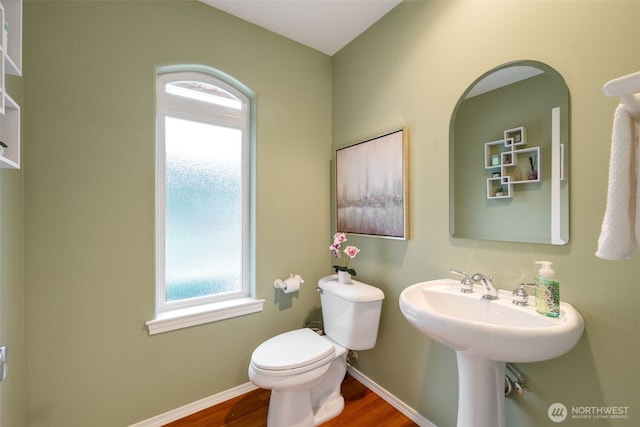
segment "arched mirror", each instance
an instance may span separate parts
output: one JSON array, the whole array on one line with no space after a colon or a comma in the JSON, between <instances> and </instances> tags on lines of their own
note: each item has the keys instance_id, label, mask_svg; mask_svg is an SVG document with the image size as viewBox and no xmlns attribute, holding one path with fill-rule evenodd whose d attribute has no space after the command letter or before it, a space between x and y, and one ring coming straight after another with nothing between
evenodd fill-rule
<instances>
[{"instance_id":1,"label":"arched mirror","mask_svg":"<svg viewBox=\"0 0 640 427\"><path fill-rule=\"evenodd\" d=\"M548 65L534 61L517 61L496 67L478 78L464 93L454 109L450 124L450 230L452 236L462 238L552 244L562 245L569 241L569 107L570 103L568 87L560 74Z\"/></svg>"}]
</instances>

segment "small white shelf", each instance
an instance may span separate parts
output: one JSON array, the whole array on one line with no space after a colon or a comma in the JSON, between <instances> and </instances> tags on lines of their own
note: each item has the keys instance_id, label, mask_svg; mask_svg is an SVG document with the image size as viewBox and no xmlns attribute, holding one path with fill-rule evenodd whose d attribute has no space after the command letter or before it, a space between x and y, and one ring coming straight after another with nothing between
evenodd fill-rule
<instances>
[{"instance_id":1,"label":"small white shelf","mask_svg":"<svg viewBox=\"0 0 640 427\"><path fill-rule=\"evenodd\" d=\"M6 92L5 81L5 76L6 68L5 68L7 52L4 37L1 39L3 43L0 43L0 114L4 114L5 110L5 96ZM4 5L4 0L0 4L0 25L6 21L6 13Z\"/></svg>"},{"instance_id":2,"label":"small white shelf","mask_svg":"<svg viewBox=\"0 0 640 427\"><path fill-rule=\"evenodd\" d=\"M541 181L540 162L541 151L540 147L531 147L525 148L527 140L526 127L521 126L503 131L503 139L484 143L484 168L491 172L491 177L487 178L486 198L492 199L514 198L514 185L537 182ZM496 195L496 189L502 188L504 195Z\"/></svg>"},{"instance_id":3,"label":"small white shelf","mask_svg":"<svg viewBox=\"0 0 640 427\"><path fill-rule=\"evenodd\" d=\"M503 176L507 176L510 177L512 184L517 184L537 182L541 182L540 159L540 155L541 151L540 147L532 147L527 149L515 150L512 153L513 164L505 165Z\"/></svg>"},{"instance_id":4,"label":"small white shelf","mask_svg":"<svg viewBox=\"0 0 640 427\"><path fill-rule=\"evenodd\" d=\"M487 199L498 199L513 198L513 193L512 184L509 177L495 177L487 179ZM503 190L502 193L498 193L499 188Z\"/></svg>"},{"instance_id":5,"label":"small white shelf","mask_svg":"<svg viewBox=\"0 0 640 427\"><path fill-rule=\"evenodd\" d=\"M501 167L503 161L501 157L506 148L504 139L500 140L485 143L485 150L484 155L485 169L492 169Z\"/></svg>"},{"instance_id":6,"label":"small white shelf","mask_svg":"<svg viewBox=\"0 0 640 427\"><path fill-rule=\"evenodd\" d=\"M20 127L21 116L20 107L7 93L5 85L5 74L21 76L22 58L22 22L23 4L22 0L0 0L0 110L0 140L8 147L3 147L3 151L0 157L0 167L18 169L20 168L20 154L21 150Z\"/></svg>"},{"instance_id":7,"label":"small white shelf","mask_svg":"<svg viewBox=\"0 0 640 427\"><path fill-rule=\"evenodd\" d=\"M22 0L1 0L5 15L3 22L3 33L4 31L4 24L6 21L7 31L5 53L6 68L5 72L12 75L21 76L22 72L22 26L23 4Z\"/></svg>"},{"instance_id":8,"label":"small white shelf","mask_svg":"<svg viewBox=\"0 0 640 427\"><path fill-rule=\"evenodd\" d=\"M0 115L0 141L4 142L7 146L0 158L0 167L5 168L20 169L20 107L9 95L5 95L6 99L6 106L4 115Z\"/></svg>"},{"instance_id":9,"label":"small white shelf","mask_svg":"<svg viewBox=\"0 0 640 427\"><path fill-rule=\"evenodd\" d=\"M505 146L519 146L526 145L526 128L521 126L515 128L504 131L504 136Z\"/></svg>"}]
</instances>

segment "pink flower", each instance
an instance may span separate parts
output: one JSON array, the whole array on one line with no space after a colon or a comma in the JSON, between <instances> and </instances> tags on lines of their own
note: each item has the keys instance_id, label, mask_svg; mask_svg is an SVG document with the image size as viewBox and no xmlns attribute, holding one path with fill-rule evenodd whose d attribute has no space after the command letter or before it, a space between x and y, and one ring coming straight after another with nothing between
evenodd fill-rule
<instances>
[{"instance_id":1,"label":"pink flower","mask_svg":"<svg viewBox=\"0 0 640 427\"><path fill-rule=\"evenodd\" d=\"M347 240L346 236L344 232L339 232L335 234L334 235L334 241L333 245L338 247L339 248L341 244Z\"/></svg>"},{"instance_id":2,"label":"pink flower","mask_svg":"<svg viewBox=\"0 0 640 427\"><path fill-rule=\"evenodd\" d=\"M356 276L356 271L350 267L350 262L360 251L357 247L353 246L347 246L343 251L349 258L347 261L346 266L334 265L333 267L336 272L341 271L346 271L353 276ZM347 240L346 236L344 232L337 232L333 237L333 243L329 248L332 253L333 257L337 259L341 257L341 245Z\"/></svg>"},{"instance_id":3,"label":"pink flower","mask_svg":"<svg viewBox=\"0 0 640 427\"><path fill-rule=\"evenodd\" d=\"M360 251L357 247L353 246L348 246L344 249L344 253L349 256L350 259L352 259L356 257L356 256Z\"/></svg>"},{"instance_id":4,"label":"pink flower","mask_svg":"<svg viewBox=\"0 0 640 427\"><path fill-rule=\"evenodd\" d=\"M341 256L340 249L340 245L331 245L330 248L335 259L342 257Z\"/></svg>"}]
</instances>

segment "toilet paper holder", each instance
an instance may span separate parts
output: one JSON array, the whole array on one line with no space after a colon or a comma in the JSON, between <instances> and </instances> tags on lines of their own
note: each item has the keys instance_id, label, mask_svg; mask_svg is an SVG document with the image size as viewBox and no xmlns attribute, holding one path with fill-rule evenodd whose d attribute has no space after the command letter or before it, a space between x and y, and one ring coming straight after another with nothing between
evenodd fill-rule
<instances>
[{"instance_id":1,"label":"toilet paper holder","mask_svg":"<svg viewBox=\"0 0 640 427\"><path fill-rule=\"evenodd\" d=\"M299 286L305 282L299 274L294 275L290 273L290 277L284 280L278 279L274 280L274 289L282 289L284 293L289 293L297 291L301 288Z\"/></svg>"}]
</instances>

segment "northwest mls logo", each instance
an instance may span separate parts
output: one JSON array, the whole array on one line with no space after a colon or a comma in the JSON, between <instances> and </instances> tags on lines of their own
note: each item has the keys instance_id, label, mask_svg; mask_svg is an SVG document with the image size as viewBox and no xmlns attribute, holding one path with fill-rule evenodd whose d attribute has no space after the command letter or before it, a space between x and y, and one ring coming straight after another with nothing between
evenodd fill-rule
<instances>
[{"instance_id":1,"label":"northwest mls logo","mask_svg":"<svg viewBox=\"0 0 640 427\"><path fill-rule=\"evenodd\" d=\"M550 420L556 423L564 422L570 415L571 419L595 420L629 419L629 406L571 406L570 414L566 406L561 403L554 403L549 406L547 413Z\"/></svg>"},{"instance_id":2,"label":"northwest mls logo","mask_svg":"<svg viewBox=\"0 0 640 427\"><path fill-rule=\"evenodd\" d=\"M554 403L549 406L548 411L548 416L550 420L557 423L563 422L567 417L568 413L566 406L561 403Z\"/></svg>"}]
</instances>

